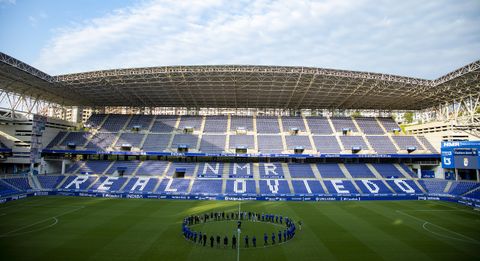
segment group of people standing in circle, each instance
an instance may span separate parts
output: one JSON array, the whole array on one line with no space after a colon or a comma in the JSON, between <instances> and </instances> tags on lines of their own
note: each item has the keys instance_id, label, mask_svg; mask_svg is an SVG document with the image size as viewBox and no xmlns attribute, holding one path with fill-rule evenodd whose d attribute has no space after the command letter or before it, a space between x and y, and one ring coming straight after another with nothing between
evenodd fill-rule
<instances>
[{"instance_id":1,"label":"group of people standing in circle","mask_svg":"<svg viewBox=\"0 0 480 261\"><path fill-rule=\"evenodd\" d=\"M182 225L182 233L185 238L197 244L204 246L210 245L211 248L215 247L222 247L222 242L224 248L231 246L232 249L237 249L240 239L234 234L230 239L228 236L212 235L191 229L190 226L208 222L231 220L237 220L237 225L238 235L240 238L242 221L261 222L267 222L286 226L277 232L267 233L263 234L264 247L270 245L268 244L274 245L278 242L279 243L285 242L293 238L297 229L297 225L293 219L274 214L270 214L250 212L212 212L199 215L194 215L184 218ZM257 237L254 235L250 236L246 235L242 238L244 242L243 247L247 248L252 247L257 247ZM298 226L301 231L302 221L298 221Z\"/></svg>"}]
</instances>

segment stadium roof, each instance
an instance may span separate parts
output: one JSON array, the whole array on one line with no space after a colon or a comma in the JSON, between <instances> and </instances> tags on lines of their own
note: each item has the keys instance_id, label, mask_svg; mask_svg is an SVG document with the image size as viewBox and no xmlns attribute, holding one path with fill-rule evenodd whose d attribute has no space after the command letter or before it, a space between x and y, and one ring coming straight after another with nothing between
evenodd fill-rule
<instances>
[{"instance_id":1,"label":"stadium roof","mask_svg":"<svg viewBox=\"0 0 480 261\"><path fill-rule=\"evenodd\" d=\"M216 108L273 108L296 109L369 109L392 110L415 110L428 108L444 103L471 96L480 96L480 59L435 80L429 80L384 74L306 67L223 65L207 66L174 66L109 70L51 76L0 52L0 89L69 106L112 106Z\"/></svg>"}]
</instances>

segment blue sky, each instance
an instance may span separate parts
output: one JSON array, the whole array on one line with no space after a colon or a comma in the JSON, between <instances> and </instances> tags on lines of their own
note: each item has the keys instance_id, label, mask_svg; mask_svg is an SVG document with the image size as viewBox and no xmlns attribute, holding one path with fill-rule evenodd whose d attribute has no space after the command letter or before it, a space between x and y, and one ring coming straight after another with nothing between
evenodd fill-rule
<instances>
[{"instance_id":1,"label":"blue sky","mask_svg":"<svg viewBox=\"0 0 480 261\"><path fill-rule=\"evenodd\" d=\"M404 1L330 0L318 1L296 0L237 1L225 0L145 0L141 1L127 0L77 0L0 0L0 50L52 75L104 69L169 65L236 64L309 66L386 73L430 79L434 79L475 60L480 59L480 0L434 0L428 1L408 0Z\"/></svg>"}]
</instances>

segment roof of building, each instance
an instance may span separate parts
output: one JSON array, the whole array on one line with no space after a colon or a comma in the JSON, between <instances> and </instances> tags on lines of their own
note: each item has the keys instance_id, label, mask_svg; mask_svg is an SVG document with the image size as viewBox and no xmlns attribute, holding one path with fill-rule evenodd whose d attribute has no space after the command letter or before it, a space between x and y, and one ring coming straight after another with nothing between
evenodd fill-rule
<instances>
[{"instance_id":1,"label":"roof of building","mask_svg":"<svg viewBox=\"0 0 480 261\"><path fill-rule=\"evenodd\" d=\"M391 110L417 110L429 108L466 97L479 96L480 90L480 59L437 79L431 80L376 73L304 67L232 65L186 66L172 66L107 70L51 76L8 55L0 52L0 89L65 105L91 106L179 107L202 108L259 108L306 109L368 109Z\"/></svg>"}]
</instances>

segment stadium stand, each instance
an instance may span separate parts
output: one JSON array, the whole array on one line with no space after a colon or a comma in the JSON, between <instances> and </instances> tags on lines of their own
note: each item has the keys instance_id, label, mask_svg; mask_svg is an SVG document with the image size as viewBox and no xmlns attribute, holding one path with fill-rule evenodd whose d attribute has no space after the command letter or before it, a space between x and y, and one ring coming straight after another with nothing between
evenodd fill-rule
<instances>
[{"instance_id":1,"label":"stadium stand","mask_svg":"<svg viewBox=\"0 0 480 261\"><path fill-rule=\"evenodd\" d=\"M76 173L84 174L88 173L89 174L102 174L105 172L112 162L111 161L91 160L89 161L85 161L84 163ZM75 169L72 168L70 173L74 173L73 172ZM76 163L80 165L83 163L81 162Z\"/></svg>"},{"instance_id":2,"label":"stadium stand","mask_svg":"<svg viewBox=\"0 0 480 261\"><path fill-rule=\"evenodd\" d=\"M256 121L257 133L264 134L275 134L280 133L280 128L278 120L278 117L262 116L261 118L260 116L256 118Z\"/></svg>"},{"instance_id":3,"label":"stadium stand","mask_svg":"<svg viewBox=\"0 0 480 261\"><path fill-rule=\"evenodd\" d=\"M463 195L465 197L473 199L480 200L480 189L477 188L476 190L470 192Z\"/></svg>"},{"instance_id":4,"label":"stadium stand","mask_svg":"<svg viewBox=\"0 0 480 261\"><path fill-rule=\"evenodd\" d=\"M379 164L373 163L375 164L371 164L377 171L381 175L386 178L402 178L404 177L400 171L392 164Z\"/></svg>"},{"instance_id":5,"label":"stadium stand","mask_svg":"<svg viewBox=\"0 0 480 261\"><path fill-rule=\"evenodd\" d=\"M315 178L315 176L312 169L310 164L288 164L288 168L290 173L290 176L293 178Z\"/></svg>"},{"instance_id":6,"label":"stadium stand","mask_svg":"<svg viewBox=\"0 0 480 261\"><path fill-rule=\"evenodd\" d=\"M367 136L368 141L376 152L380 154L393 154L397 153L397 150L395 146L387 136Z\"/></svg>"},{"instance_id":7,"label":"stadium stand","mask_svg":"<svg viewBox=\"0 0 480 261\"><path fill-rule=\"evenodd\" d=\"M194 182L190 193L193 194L213 195L217 195L222 193L222 182L224 182L220 179L202 180L197 179Z\"/></svg>"},{"instance_id":8,"label":"stadium stand","mask_svg":"<svg viewBox=\"0 0 480 261\"><path fill-rule=\"evenodd\" d=\"M60 182L64 179L64 176L50 175L42 175L37 177L43 189L55 189Z\"/></svg>"},{"instance_id":9,"label":"stadium stand","mask_svg":"<svg viewBox=\"0 0 480 261\"><path fill-rule=\"evenodd\" d=\"M314 116L310 117L307 117L307 123L309 126L310 132L313 134L324 134L328 135L333 133L333 131L326 117L321 117Z\"/></svg>"},{"instance_id":10,"label":"stadium stand","mask_svg":"<svg viewBox=\"0 0 480 261\"><path fill-rule=\"evenodd\" d=\"M358 130L351 117L332 117L331 120L336 132L342 132L344 128L349 129L353 132L358 132Z\"/></svg>"},{"instance_id":11,"label":"stadium stand","mask_svg":"<svg viewBox=\"0 0 480 261\"><path fill-rule=\"evenodd\" d=\"M232 178L253 178L254 173L253 170L253 165L250 163L230 163L229 166L229 177Z\"/></svg>"},{"instance_id":12,"label":"stadium stand","mask_svg":"<svg viewBox=\"0 0 480 261\"><path fill-rule=\"evenodd\" d=\"M401 150L405 150L409 147L415 147L419 150L423 150L423 148L418 142L415 138L414 136L392 136L393 139L398 146Z\"/></svg>"},{"instance_id":13,"label":"stadium stand","mask_svg":"<svg viewBox=\"0 0 480 261\"><path fill-rule=\"evenodd\" d=\"M174 194L187 194L190 184L191 180L185 179L184 179L167 178L162 180L157 190L156 191L157 193Z\"/></svg>"},{"instance_id":14,"label":"stadium stand","mask_svg":"<svg viewBox=\"0 0 480 261\"><path fill-rule=\"evenodd\" d=\"M386 180L388 184L395 192L395 193L402 194L418 194L423 192L418 188L413 181L414 180L398 179L388 179L390 180Z\"/></svg>"},{"instance_id":15,"label":"stadium stand","mask_svg":"<svg viewBox=\"0 0 480 261\"><path fill-rule=\"evenodd\" d=\"M269 179L265 180L263 179L259 181L260 189L260 194L263 195L286 195L291 194L288 184L286 180L273 179Z\"/></svg>"},{"instance_id":16,"label":"stadium stand","mask_svg":"<svg viewBox=\"0 0 480 261\"><path fill-rule=\"evenodd\" d=\"M328 163L324 164L316 164L316 166L322 178L335 178L337 179L342 178L346 178L339 166L335 163Z\"/></svg>"},{"instance_id":17,"label":"stadium stand","mask_svg":"<svg viewBox=\"0 0 480 261\"><path fill-rule=\"evenodd\" d=\"M192 116L182 116L180 120L179 127L177 127L181 130L182 130L189 127L189 128L193 128L195 131L199 131L201 127L202 121L202 117Z\"/></svg>"},{"instance_id":18,"label":"stadium stand","mask_svg":"<svg viewBox=\"0 0 480 261\"><path fill-rule=\"evenodd\" d=\"M417 176L417 174L413 172L411 168L406 165L402 163L403 164L399 164L399 165L407 174L410 178L416 178Z\"/></svg>"},{"instance_id":19,"label":"stadium stand","mask_svg":"<svg viewBox=\"0 0 480 261\"><path fill-rule=\"evenodd\" d=\"M96 129L100 127L100 125L104 120L107 115L105 114L94 114L90 116L86 123L86 126L92 128Z\"/></svg>"},{"instance_id":20,"label":"stadium stand","mask_svg":"<svg viewBox=\"0 0 480 261\"><path fill-rule=\"evenodd\" d=\"M382 180L363 179L361 180L355 180L355 182L359 188L362 194L391 194L391 192L389 188L384 184Z\"/></svg>"},{"instance_id":21,"label":"stadium stand","mask_svg":"<svg viewBox=\"0 0 480 261\"><path fill-rule=\"evenodd\" d=\"M191 177L195 175L194 171L195 172L197 164L195 163L190 163L176 162L172 162L167 172L167 176L173 177L176 172L184 171L185 178L186 177Z\"/></svg>"},{"instance_id":22,"label":"stadium stand","mask_svg":"<svg viewBox=\"0 0 480 261\"><path fill-rule=\"evenodd\" d=\"M117 135L117 133L110 132L108 133L103 132L99 132L95 134L94 134L90 141L85 147L87 149L92 149L100 151L104 151L111 147Z\"/></svg>"},{"instance_id":23,"label":"stadium stand","mask_svg":"<svg viewBox=\"0 0 480 261\"><path fill-rule=\"evenodd\" d=\"M325 194L325 192L322 187L319 181L313 180L308 180L304 179L302 180L292 180L292 184L295 194L301 194L299 195L306 194L304 195L319 194Z\"/></svg>"},{"instance_id":24,"label":"stadium stand","mask_svg":"<svg viewBox=\"0 0 480 261\"><path fill-rule=\"evenodd\" d=\"M452 195L456 195L460 196L470 191L479 187L480 185L480 183L478 182L464 181L453 181L449 191L448 193Z\"/></svg>"},{"instance_id":25,"label":"stadium stand","mask_svg":"<svg viewBox=\"0 0 480 261\"><path fill-rule=\"evenodd\" d=\"M231 116L231 124L230 129L231 131L235 131L239 129L242 129L246 131L252 131L254 130L253 125L253 117L245 116Z\"/></svg>"},{"instance_id":26,"label":"stadium stand","mask_svg":"<svg viewBox=\"0 0 480 261\"><path fill-rule=\"evenodd\" d=\"M377 121L376 118L370 117L356 117L355 119L361 131L362 132L368 135L371 134L375 134L373 135L380 134L385 134L385 133Z\"/></svg>"},{"instance_id":27,"label":"stadium stand","mask_svg":"<svg viewBox=\"0 0 480 261\"><path fill-rule=\"evenodd\" d=\"M337 141L336 137L334 136L313 136L313 140L317 151L320 153L339 153L341 152L341 148Z\"/></svg>"},{"instance_id":28,"label":"stadium stand","mask_svg":"<svg viewBox=\"0 0 480 261\"><path fill-rule=\"evenodd\" d=\"M132 177L128 182L123 189L123 191L125 191L133 193L152 193L154 189L158 183L159 180L157 178L143 177Z\"/></svg>"},{"instance_id":29,"label":"stadium stand","mask_svg":"<svg viewBox=\"0 0 480 261\"><path fill-rule=\"evenodd\" d=\"M152 121L152 120L156 117L152 115L148 115L136 114L138 115L133 115L128 124L126 128L126 130L131 130L135 127L137 127L141 130L148 130L149 127Z\"/></svg>"},{"instance_id":30,"label":"stadium stand","mask_svg":"<svg viewBox=\"0 0 480 261\"><path fill-rule=\"evenodd\" d=\"M292 150L296 148L297 147L302 147L306 150L311 150L312 148L311 144L310 143L309 137L307 136L294 135L294 136L285 136L287 148L288 150Z\"/></svg>"},{"instance_id":31,"label":"stadium stand","mask_svg":"<svg viewBox=\"0 0 480 261\"><path fill-rule=\"evenodd\" d=\"M127 180L128 179L124 177L106 176L101 176L90 188L90 190L99 191L107 191L112 192L119 191L123 185Z\"/></svg>"},{"instance_id":32,"label":"stadium stand","mask_svg":"<svg viewBox=\"0 0 480 261\"><path fill-rule=\"evenodd\" d=\"M146 138L144 143L142 149L146 151L165 151L168 147L170 141L171 135L172 134L149 134Z\"/></svg>"},{"instance_id":33,"label":"stadium stand","mask_svg":"<svg viewBox=\"0 0 480 261\"><path fill-rule=\"evenodd\" d=\"M25 177L18 177L14 178L7 178L2 180L6 183L7 183L17 189L24 191L32 189L30 185L29 184L28 179Z\"/></svg>"},{"instance_id":34,"label":"stadium stand","mask_svg":"<svg viewBox=\"0 0 480 261\"><path fill-rule=\"evenodd\" d=\"M380 120L379 121L383 126L386 130L386 131L390 133L394 130L396 129L400 129L400 126L391 118L386 118L380 117L376 119Z\"/></svg>"},{"instance_id":35,"label":"stadium stand","mask_svg":"<svg viewBox=\"0 0 480 261\"><path fill-rule=\"evenodd\" d=\"M109 114L100 129L101 132L117 132L121 130L125 125L127 121L131 116L132 115L114 114Z\"/></svg>"},{"instance_id":36,"label":"stadium stand","mask_svg":"<svg viewBox=\"0 0 480 261\"><path fill-rule=\"evenodd\" d=\"M73 143L74 145L79 146L79 147L84 146L87 141L88 137L91 134L84 132L69 132L68 134L61 143L60 146L66 146L69 144ZM59 132L59 134L57 136L61 134Z\"/></svg>"},{"instance_id":37,"label":"stadium stand","mask_svg":"<svg viewBox=\"0 0 480 261\"><path fill-rule=\"evenodd\" d=\"M153 124L150 130L153 133L169 133L175 130L175 128L178 118L177 116L157 116L153 123Z\"/></svg>"},{"instance_id":38,"label":"stadium stand","mask_svg":"<svg viewBox=\"0 0 480 261\"><path fill-rule=\"evenodd\" d=\"M281 163L261 163L260 162L259 167L260 178L265 179L283 179L284 177L283 167L282 167Z\"/></svg>"},{"instance_id":39,"label":"stadium stand","mask_svg":"<svg viewBox=\"0 0 480 261\"><path fill-rule=\"evenodd\" d=\"M6 183L5 183L3 179L0 179L0 197L3 197L19 193L20 191L14 188Z\"/></svg>"},{"instance_id":40,"label":"stadium stand","mask_svg":"<svg viewBox=\"0 0 480 261\"><path fill-rule=\"evenodd\" d=\"M197 172L197 176L200 177L204 177L219 178L222 176L224 168L224 164L219 162L210 162L208 163L203 163L197 164L199 167Z\"/></svg>"},{"instance_id":41,"label":"stadium stand","mask_svg":"<svg viewBox=\"0 0 480 261\"><path fill-rule=\"evenodd\" d=\"M420 185L429 193L432 194L446 194L445 191L445 189L448 183L449 182L445 180L441 180L433 179L429 180L425 179L426 180L419 180Z\"/></svg>"},{"instance_id":42,"label":"stadium stand","mask_svg":"<svg viewBox=\"0 0 480 261\"><path fill-rule=\"evenodd\" d=\"M252 196L257 194L256 191L255 181L254 180L242 179L237 179L231 180L233 179L228 179L226 182L226 189L225 193L228 194L252 195Z\"/></svg>"},{"instance_id":43,"label":"stadium stand","mask_svg":"<svg viewBox=\"0 0 480 261\"><path fill-rule=\"evenodd\" d=\"M119 147L123 145L124 144L129 144L133 147L140 147L142 141L145 135L146 134L130 133L122 133L114 146L117 147Z\"/></svg>"},{"instance_id":44,"label":"stadium stand","mask_svg":"<svg viewBox=\"0 0 480 261\"><path fill-rule=\"evenodd\" d=\"M282 141L281 136L277 135L260 135L257 137L258 141L258 149L260 153L282 153L283 149Z\"/></svg>"},{"instance_id":45,"label":"stadium stand","mask_svg":"<svg viewBox=\"0 0 480 261\"><path fill-rule=\"evenodd\" d=\"M284 132L287 132L293 129L296 129L302 132L305 132L306 130L305 124L302 117L286 117L286 116L281 118Z\"/></svg>"},{"instance_id":46,"label":"stadium stand","mask_svg":"<svg viewBox=\"0 0 480 261\"><path fill-rule=\"evenodd\" d=\"M71 176L67 177L67 178L63 184L61 189L68 190L87 190L97 178L96 176L82 175L80 176Z\"/></svg>"},{"instance_id":47,"label":"stadium stand","mask_svg":"<svg viewBox=\"0 0 480 261\"><path fill-rule=\"evenodd\" d=\"M165 161L144 161L137 170L136 175L153 175L151 176L159 175L157 176L163 175L166 170L168 167L169 162Z\"/></svg>"},{"instance_id":48,"label":"stadium stand","mask_svg":"<svg viewBox=\"0 0 480 261\"><path fill-rule=\"evenodd\" d=\"M223 133L227 132L228 117L224 116L207 116L205 120L204 133Z\"/></svg>"},{"instance_id":49,"label":"stadium stand","mask_svg":"<svg viewBox=\"0 0 480 261\"><path fill-rule=\"evenodd\" d=\"M366 164L358 163L360 164L347 164L346 162L345 166L348 171L353 178L375 178L375 176L369 168L368 168Z\"/></svg>"},{"instance_id":50,"label":"stadium stand","mask_svg":"<svg viewBox=\"0 0 480 261\"><path fill-rule=\"evenodd\" d=\"M340 139L342 143L345 150L350 150L354 147L359 147L363 150L368 150L368 147L364 140L362 136L340 136Z\"/></svg>"},{"instance_id":51,"label":"stadium stand","mask_svg":"<svg viewBox=\"0 0 480 261\"><path fill-rule=\"evenodd\" d=\"M49 148L56 146L57 146L60 141L64 138L67 133L66 131L60 131L49 143L46 147ZM0 147L2 147L4 146L3 143L0 142Z\"/></svg>"},{"instance_id":52,"label":"stadium stand","mask_svg":"<svg viewBox=\"0 0 480 261\"><path fill-rule=\"evenodd\" d=\"M201 139L200 148L199 150L202 152L209 153L221 153L223 152L225 147L226 137L225 135L210 135L204 134Z\"/></svg>"},{"instance_id":53,"label":"stadium stand","mask_svg":"<svg viewBox=\"0 0 480 261\"><path fill-rule=\"evenodd\" d=\"M196 149L198 141L199 136L198 135L190 134L176 134L174 137L171 147L172 149L176 149L180 146L186 145L189 149Z\"/></svg>"},{"instance_id":54,"label":"stadium stand","mask_svg":"<svg viewBox=\"0 0 480 261\"><path fill-rule=\"evenodd\" d=\"M428 140L423 136L417 136L421 143L422 142L424 144L426 149L433 153L438 153L438 150L434 148Z\"/></svg>"},{"instance_id":55,"label":"stadium stand","mask_svg":"<svg viewBox=\"0 0 480 261\"><path fill-rule=\"evenodd\" d=\"M240 147L245 147L249 149L254 149L255 147L254 140L254 136L252 135L231 135L229 141L229 147L230 149L234 149Z\"/></svg>"},{"instance_id":56,"label":"stadium stand","mask_svg":"<svg viewBox=\"0 0 480 261\"><path fill-rule=\"evenodd\" d=\"M351 180L344 180L332 179L330 180L325 180L324 183L328 191L328 194L357 194L359 193L355 188Z\"/></svg>"},{"instance_id":57,"label":"stadium stand","mask_svg":"<svg viewBox=\"0 0 480 261\"><path fill-rule=\"evenodd\" d=\"M108 170L106 174L107 174L113 175L111 174L123 175L132 175L133 173L137 168L140 163L140 162L136 160L133 160L129 161L115 161Z\"/></svg>"}]
</instances>

